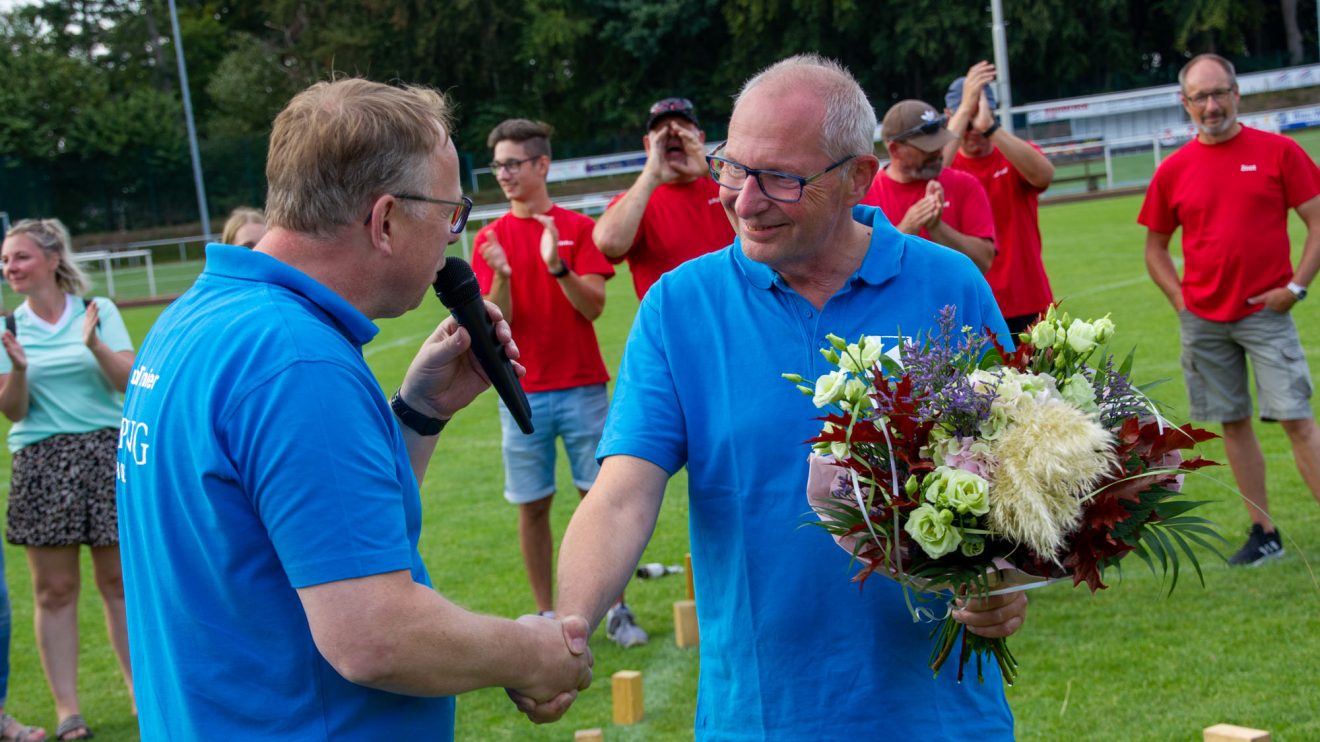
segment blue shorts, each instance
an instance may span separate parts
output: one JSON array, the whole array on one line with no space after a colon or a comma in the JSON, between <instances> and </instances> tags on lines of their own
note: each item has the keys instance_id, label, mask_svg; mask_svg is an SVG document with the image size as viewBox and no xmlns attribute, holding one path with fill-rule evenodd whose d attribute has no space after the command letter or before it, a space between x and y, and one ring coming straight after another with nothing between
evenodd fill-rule
<instances>
[{"instance_id":1,"label":"blue shorts","mask_svg":"<svg viewBox=\"0 0 1320 742\"><path fill-rule=\"evenodd\" d=\"M1252 400L1248 385L1248 359L1254 376L1261 419L1267 421L1306 419L1311 417L1312 380L1293 317L1266 308L1234 322L1216 322L1203 319L1186 310L1180 313L1183 367L1190 403L1190 417L1196 420L1227 423L1252 417Z\"/></svg>"},{"instance_id":2,"label":"blue shorts","mask_svg":"<svg viewBox=\"0 0 1320 742\"><path fill-rule=\"evenodd\" d=\"M501 400L499 406L502 435L502 450L505 473L505 498L513 504L527 504L553 495L555 491L556 437L563 439L575 486L585 492L595 481L600 467L594 455L602 434L608 407L608 395L604 383L552 391L531 393L527 395L532 412L533 434L524 436Z\"/></svg>"}]
</instances>

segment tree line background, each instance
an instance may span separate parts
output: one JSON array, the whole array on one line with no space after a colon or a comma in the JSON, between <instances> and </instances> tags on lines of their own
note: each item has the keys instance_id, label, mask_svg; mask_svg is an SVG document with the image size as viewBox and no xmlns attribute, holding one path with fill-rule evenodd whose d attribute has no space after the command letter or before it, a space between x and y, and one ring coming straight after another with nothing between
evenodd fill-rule
<instances>
[{"instance_id":1,"label":"tree line background","mask_svg":"<svg viewBox=\"0 0 1320 742\"><path fill-rule=\"evenodd\" d=\"M542 119L556 126L555 156L566 157L638 149L647 106L661 96L680 95L693 99L710 138L722 137L733 94L749 75L780 57L815 50L849 65L882 115L892 101L914 97L938 103L948 83L978 59L992 59L989 9L983 0L453 0L251 0L240 2L178 0L178 10L211 210L217 216L240 204L260 206L264 198L264 156L271 119L292 95L310 83L339 73L429 85L448 91L459 106L458 144L466 168L479 167L489 158L484 136L500 120L516 116ZM78 233L135 230L198 221L166 0L47 0L0 14L0 208L13 218L58 215ZM1185 58L1203 50L1231 57L1243 72L1316 61L1316 0L1004 0L1014 102L1019 103L1171 83Z\"/></svg>"}]
</instances>

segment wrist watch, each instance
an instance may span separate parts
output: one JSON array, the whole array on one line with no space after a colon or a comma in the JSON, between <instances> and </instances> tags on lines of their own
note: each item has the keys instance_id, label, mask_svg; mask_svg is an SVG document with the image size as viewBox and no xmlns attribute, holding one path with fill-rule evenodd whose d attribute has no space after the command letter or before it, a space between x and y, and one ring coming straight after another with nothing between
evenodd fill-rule
<instances>
[{"instance_id":1,"label":"wrist watch","mask_svg":"<svg viewBox=\"0 0 1320 742\"><path fill-rule=\"evenodd\" d=\"M550 275L556 279L564 277L569 274L570 270L566 263L561 262L561 268L557 271L549 271Z\"/></svg>"},{"instance_id":2,"label":"wrist watch","mask_svg":"<svg viewBox=\"0 0 1320 742\"><path fill-rule=\"evenodd\" d=\"M1290 281L1286 287L1295 297L1299 301L1304 300L1307 296L1308 292L1307 287Z\"/></svg>"},{"instance_id":3,"label":"wrist watch","mask_svg":"<svg viewBox=\"0 0 1320 742\"><path fill-rule=\"evenodd\" d=\"M395 391L390 400L391 409L401 423L423 436L433 436L439 434L447 423L448 419L433 418L423 414L410 406L402 400L399 389Z\"/></svg>"},{"instance_id":4,"label":"wrist watch","mask_svg":"<svg viewBox=\"0 0 1320 742\"><path fill-rule=\"evenodd\" d=\"M997 119L992 125L981 133L985 138L989 139L993 134L999 130L1000 126L1000 123Z\"/></svg>"}]
</instances>

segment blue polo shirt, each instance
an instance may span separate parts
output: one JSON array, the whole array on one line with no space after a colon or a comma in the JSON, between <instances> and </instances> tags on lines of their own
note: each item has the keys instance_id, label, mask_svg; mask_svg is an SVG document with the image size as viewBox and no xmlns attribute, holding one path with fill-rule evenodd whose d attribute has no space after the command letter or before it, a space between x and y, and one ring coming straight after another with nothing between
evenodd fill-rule
<instances>
[{"instance_id":1,"label":"blue polo shirt","mask_svg":"<svg viewBox=\"0 0 1320 742\"><path fill-rule=\"evenodd\" d=\"M701 640L700 682L695 725L697 739L1013 739L1013 722L996 668L988 667L984 686L972 676L959 686L954 658L936 680L928 667L931 624L915 624L895 583L877 575L860 588L850 581L850 558L822 528L802 526L813 519L806 498L808 440L818 432L820 411L780 374L791 371L813 378L832 369L819 353L829 332L854 341L862 334L885 336L886 347L932 329L941 307L955 305L958 323L1008 333L989 287L970 260L956 252L894 230L877 208L858 206L853 218L874 228L870 249L858 270L820 312L770 269L746 257L739 244L689 262L663 277L645 296L627 344L599 456L628 455L651 461L671 473L688 466L690 533Z\"/></svg>"},{"instance_id":2,"label":"blue polo shirt","mask_svg":"<svg viewBox=\"0 0 1320 742\"><path fill-rule=\"evenodd\" d=\"M296 588L407 569L418 583L431 584L417 549L421 520L420 496L400 433L377 381L363 359L362 348L378 331L372 322L333 292L301 272L263 253L210 244L205 271L191 289L164 311L142 345L127 392L118 455L119 525L135 688L142 739L219 739L356 740L453 738L454 699L403 696L351 684L336 672L316 650Z\"/></svg>"}]
</instances>

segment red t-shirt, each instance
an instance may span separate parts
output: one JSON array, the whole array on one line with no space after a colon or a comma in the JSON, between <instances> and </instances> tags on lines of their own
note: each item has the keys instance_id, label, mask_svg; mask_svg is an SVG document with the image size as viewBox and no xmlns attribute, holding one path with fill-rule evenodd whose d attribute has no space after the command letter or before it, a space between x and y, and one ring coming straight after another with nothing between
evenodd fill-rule
<instances>
[{"instance_id":1,"label":"red t-shirt","mask_svg":"<svg viewBox=\"0 0 1320 742\"><path fill-rule=\"evenodd\" d=\"M1169 234L1183 226L1182 249L1184 264L1182 294L1187 308L1201 318L1222 322L1236 321L1264 307L1247 304L1248 298L1287 284L1293 275L1287 226L1288 211L1320 194L1320 170L1300 146L1287 137L1245 127L1229 141L1209 146L1194 139L1165 160L1156 170L1137 221L1156 233Z\"/></svg>"},{"instance_id":2,"label":"red t-shirt","mask_svg":"<svg viewBox=\"0 0 1320 742\"><path fill-rule=\"evenodd\" d=\"M1030 315L1044 311L1052 301L1052 293L1042 260L1042 244L1038 219L1038 194L1043 190L1029 183L998 149L994 148L988 155L971 159L958 152L951 167L974 176L985 190L992 209L996 238L997 251L986 278L993 291L1002 314L1006 317ZM1040 147L1030 143L1039 152Z\"/></svg>"},{"instance_id":3,"label":"red t-shirt","mask_svg":"<svg viewBox=\"0 0 1320 742\"><path fill-rule=\"evenodd\" d=\"M551 276L540 254L540 241L544 228L535 219L517 217L509 213L480 230L474 241L473 267L483 294L489 294L493 273L481 256L480 247L486 243L489 232L493 231L506 254L512 273L510 277L511 311L510 325L521 354L519 360L528 371L521 381L526 392L550 391L608 382L609 376L604 365L592 323L573 307L555 277ZM593 219L554 205L549 212L559 231L559 249L562 261L576 274L614 276L614 270L592 242Z\"/></svg>"},{"instance_id":4,"label":"red t-shirt","mask_svg":"<svg viewBox=\"0 0 1320 742\"><path fill-rule=\"evenodd\" d=\"M719 200L719 185L707 176L686 184L663 184L654 191L646 206L635 238L629 251L622 258L607 258L613 263L628 261L639 300L661 276L686 261L733 243L734 231ZM612 207L626 194L620 193L608 206Z\"/></svg>"},{"instance_id":5,"label":"red t-shirt","mask_svg":"<svg viewBox=\"0 0 1320 742\"><path fill-rule=\"evenodd\" d=\"M986 193L976 179L963 172L944 168L936 179L944 187L946 205L940 219L954 229L973 237L995 240L995 227ZM902 184L893 179L882 169L875 177L870 188L860 203L879 207L892 224L897 225L912 206L926 194L927 181L917 180ZM928 232L923 227L918 236L930 239Z\"/></svg>"}]
</instances>

